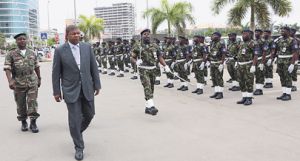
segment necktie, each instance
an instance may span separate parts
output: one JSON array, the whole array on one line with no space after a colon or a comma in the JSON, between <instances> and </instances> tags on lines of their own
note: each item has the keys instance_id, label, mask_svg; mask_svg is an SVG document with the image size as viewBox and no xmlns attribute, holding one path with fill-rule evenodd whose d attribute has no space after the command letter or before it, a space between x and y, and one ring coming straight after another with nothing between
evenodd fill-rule
<instances>
[{"instance_id":1,"label":"necktie","mask_svg":"<svg viewBox=\"0 0 300 161\"><path fill-rule=\"evenodd\" d=\"M72 52L78 67L80 70L80 56L79 47L74 45L72 48Z\"/></svg>"}]
</instances>

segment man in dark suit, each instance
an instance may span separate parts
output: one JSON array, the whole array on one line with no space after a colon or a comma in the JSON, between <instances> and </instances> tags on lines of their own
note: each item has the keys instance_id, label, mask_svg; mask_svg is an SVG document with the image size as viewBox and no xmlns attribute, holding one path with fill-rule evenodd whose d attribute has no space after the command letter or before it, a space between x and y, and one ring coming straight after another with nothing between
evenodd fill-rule
<instances>
[{"instance_id":1,"label":"man in dark suit","mask_svg":"<svg viewBox=\"0 0 300 161\"><path fill-rule=\"evenodd\" d=\"M96 61L91 46L88 44L80 42L80 31L77 26L71 25L66 28L66 34L67 42L55 49L53 64L52 76L53 94L56 102L61 102L62 98L64 99L67 105L68 111L69 129L75 145L75 160L82 160L83 156L84 142L82 136L82 132L87 128L91 121L95 113L94 104L94 96L98 95L101 87L100 83L99 74L97 67ZM60 93L62 88L62 94Z\"/></svg>"}]
</instances>

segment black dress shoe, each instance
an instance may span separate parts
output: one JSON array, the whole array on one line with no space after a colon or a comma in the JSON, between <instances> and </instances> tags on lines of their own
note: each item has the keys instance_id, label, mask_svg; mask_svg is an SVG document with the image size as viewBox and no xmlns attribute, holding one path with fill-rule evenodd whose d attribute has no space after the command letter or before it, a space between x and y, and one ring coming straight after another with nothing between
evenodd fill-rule
<instances>
[{"instance_id":1,"label":"black dress shoe","mask_svg":"<svg viewBox=\"0 0 300 161\"><path fill-rule=\"evenodd\" d=\"M127 69L125 69L124 72L128 73L130 71Z\"/></svg>"},{"instance_id":2,"label":"black dress shoe","mask_svg":"<svg viewBox=\"0 0 300 161\"><path fill-rule=\"evenodd\" d=\"M273 88L273 84L271 83L267 83L262 87L267 88Z\"/></svg>"},{"instance_id":3,"label":"black dress shoe","mask_svg":"<svg viewBox=\"0 0 300 161\"><path fill-rule=\"evenodd\" d=\"M187 91L189 89L187 88L189 87L185 86L180 90L183 91Z\"/></svg>"},{"instance_id":4,"label":"black dress shoe","mask_svg":"<svg viewBox=\"0 0 300 161\"><path fill-rule=\"evenodd\" d=\"M103 74L107 74L107 72L105 71L103 72L101 73Z\"/></svg>"},{"instance_id":5,"label":"black dress shoe","mask_svg":"<svg viewBox=\"0 0 300 161\"><path fill-rule=\"evenodd\" d=\"M157 114L158 112L158 108L157 110L154 106L150 108L147 108L146 106L145 112L146 114L153 115L153 116Z\"/></svg>"},{"instance_id":6,"label":"black dress shoe","mask_svg":"<svg viewBox=\"0 0 300 161\"><path fill-rule=\"evenodd\" d=\"M246 97L244 97L239 101L237 101L237 104L244 104L246 100Z\"/></svg>"},{"instance_id":7,"label":"black dress shoe","mask_svg":"<svg viewBox=\"0 0 300 161\"><path fill-rule=\"evenodd\" d=\"M199 89L197 93L199 95L203 94L203 89Z\"/></svg>"},{"instance_id":8,"label":"black dress shoe","mask_svg":"<svg viewBox=\"0 0 300 161\"><path fill-rule=\"evenodd\" d=\"M124 77L124 74L120 74L118 75L116 76L118 77Z\"/></svg>"},{"instance_id":9,"label":"black dress shoe","mask_svg":"<svg viewBox=\"0 0 300 161\"><path fill-rule=\"evenodd\" d=\"M256 89L254 93L252 94L255 95L263 95L263 91L260 89Z\"/></svg>"},{"instance_id":10,"label":"black dress shoe","mask_svg":"<svg viewBox=\"0 0 300 161\"><path fill-rule=\"evenodd\" d=\"M24 131L28 131L28 125L26 120L23 120L22 123L21 127L21 131L26 132Z\"/></svg>"},{"instance_id":11,"label":"black dress shoe","mask_svg":"<svg viewBox=\"0 0 300 161\"><path fill-rule=\"evenodd\" d=\"M30 127L29 127L33 134L34 133L38 133L39 131L39 130L36 124L36 119L32 119L30 123Z\"/></svg>"},{"instance_id":12,"label":"black dress shoe","mask_svg":"<svg viewBox=\"0 0 300 161\"><path fill-rule=\"evenodd\" d=\"M296 86L292 86L291 92L292 91L293 92L297 91L297 87Z\"/></svg>"},{"instance_id":13,"label":"black dress shoe","mask_svg":"<svg viewBox=\"0 0 300 161\"><path fill-rule=\"evenodd\" d=\"M192 93L196 93L201 89L197 88L196 90L192 91Z\"/></svg>"},{"instance_id":14,"label":"black dress shoe","mask_svg":"<svg viewBox=\"0 0 300 161\"><path fill-rule=\"evenodd\" d=\"M231 89L231 91L240 91L240 87L236 86L233 86Z\"/></svg>"},{"instance_id":15,"label":"black dress shoe","mask_svg":"<svg viewBox=\"0 0 300 161\"><path fill-rule=\"evenodd\" d=\"M180 86L182 87L177 88L177 90L181 90L185 87L184 86Z\"/></svg>"},{"instance_id":16,"label":"black dress shoe","mask_svg":"<svg viewBox=\"0 0 300 161\"><path fill-rule=\"evenodd\" d=\"M83 150L76 150L75 155L75 159L79 161L82 160L83 160L84 155L83 154Z\"/></svg>"},{"instance_id":17,"label":"black dress shoe","mask_svg":"<svg viewBox=\"0 0 300 161\"><path fill-rule=\"evenodd\" d=\"M167 84L162 87L169 87L170 83Z\"/></svg>"},{"instance_id":18,"label":"black dress shoe","mask_svg":"<svg viewBox=\"0 0 300 161\"><path fill-rule=\"evenodd\" d=\"M159 80L155 80L155 84L154 82L155 85L160 85L160 81Z\"/></svg>"},{"instance_id":19,"label":"black dress shoe","mask_svg":"<svg viewBox=\"0 0 300 161\"><path fill-rule=\"evenodd\" d=\"M136 76L134 76L130 78L130 79L134 80L139 78Z\"/></svg>"},{"instance_id":20,"label":"black dress shoe","mask_svg":"<svg viewBox=\"0 0 300 161\"><path fill-rule=\"evenodd\" d=\"M246 97L246 102L245 100L244 105L246 105L247 106L252 104L252 97Z\"/></svg>"},{"instance_id":21,"label":"black dress shoe","mask_svg":"<svg viewBox=\"0 0 300 161\"><path fill-rule=\"evenodd\" d=\"M218 92L217 97L216 95L215 99L222 99L223 97L223 93L222 92Z\"/></svg>"},{"instance_id":22,"label":"black dress shoe","mask_svg":"<svg viewBox=\"0 0 300 161\"><path fill-rule=\"evenodd\" d=\"M209 97L211 98L215 98L218 94L218 92L216 92L211 96Z\"/></svg>"},{"instance_id":23,"label":"black dress shoe","mask_svg":"<svg viewBox=\"0 0 300 161\"><path fill-rule=\"evenodd\" d=\"M169 83L171 84L167 87L169 88L173 88L174 86L174 84L173 83Z\"/></svg>"},{"instance_id":24,"label":"black dress shoe","mask_svg":"<svg viewBox=\"0 0 300 161\"><path fill-rule=\"evenodd\" d=\"M281 100L283 101L287 101L291 100L291 95L290 94L286 94L284 97L283 96Z\"/></svg>"},{"instance_id":25,"label":"black dress shoe","mask_svg":"<svg viewBox=\"0 0 300 161\"><path fill-rule=\"evenodd\" d=\"M283 94L275 99L279 100L283 100L282 99L286 94L287 93L283 93Z\"/></svg>"}]
</instances>

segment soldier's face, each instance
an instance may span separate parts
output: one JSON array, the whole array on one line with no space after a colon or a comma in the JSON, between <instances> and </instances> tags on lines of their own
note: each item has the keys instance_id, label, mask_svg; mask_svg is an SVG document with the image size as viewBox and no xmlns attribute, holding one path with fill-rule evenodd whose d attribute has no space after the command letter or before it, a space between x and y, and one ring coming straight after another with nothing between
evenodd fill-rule
<instances>
[{"instance_id":1,"label":"soldier's face","mask_svg":"<svg viewBox=\"0 0 300 161\"><path fill-rule=\"evenodd\" d=\"M289 32L288 30L284 29L281 30L281 35L285 37L286 36L288 36Z\"/></svg>"},{"instance_id":2,"label":"soldier's face","mask_svg":"<svg viewBox=\"0 0 300 161\"><path fill-rule=\"evenodd\" d=\"M264 32L264 39L267 39L271 36L270 33L266 32Z\"/></svg>"},{"instance_id":3,"label":"soldier's face","mask_svg":"<svg viewBox=\"0 0 300 161\"><path fill-rule=\"evenodd\" d=\"M255 37L258 38L260 38L262 33L258 31L255 32Z\"/></svg>"},{"instance_id":4,"label":"soldier's face","mask_svg":"<svg viewBox=\"0 0 300 161\"><path fill-rule=\"evenodd\" d=\"M151 43L150 42L150 32L144 32L142 35L143 42L147 44Z\"/></svg>"},{"instance_id":5,"label":"soldier's face","mask_svg":"<svg viewBox=\"0 0 300 161\"><path fill-rule=\"evenodd\" d=\"M248 32L243 32L242 37L244 41L246 41L250 39L250 33Z\"/></svg>"},{"instance_id":6,"label":"soldier's face","mask_svg":"<svg viewBox=\"0 0 300 161\"><path fill-rule=\"evenodd\" d=\"M230 35L229 38L230 41L235 41L236 40L236 36Z\"/></svg>"},{"instance_id":7,"label":"soldier's face","mask_svg":"<svg viewBox=\"0 0 300 161\"><path fill-rule=\"evenodd\" d=\"M17 46L22 49L23 48L27 47L26 46L27 40L26 36L19 36L16 40Z\"/></svg>"},{"instance_id":8,"label":"soldier's face","mask_svg":"<svg viewBox=\"0 0 300 161\"><path fill-rule=\"evenodd\" d=\"M80 30L78 29L74 29L76 30L71 30L68 34L68 40L73 44L78 44L80 40Z\"/></svg>"}]
</instances>

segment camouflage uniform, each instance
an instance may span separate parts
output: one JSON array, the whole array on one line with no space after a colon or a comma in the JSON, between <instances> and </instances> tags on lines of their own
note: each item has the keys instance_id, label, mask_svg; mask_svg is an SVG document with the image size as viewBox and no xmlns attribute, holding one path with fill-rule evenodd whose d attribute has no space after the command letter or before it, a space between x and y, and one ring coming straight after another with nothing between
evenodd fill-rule
<instances>
[{"instance_id":1,"label":"camouflage uniform","mask_svg":"<svg viewBox=\"0 0 300 161\"><path fill-rule=\"evenodd\" d=\"M102 44L102 45L99 52L100 54L101 64L102 62L103 68L103 72L105 72L106 74L107 70L107 50L108 50L106 45L104 44Z\"/></svg>"},{"instance_id":2,"label":"camouflage uniform","mask_svg":"<svg viewBox=\"0 0 300 161\"><path fill-rule=\"evenodd\" d=\"M123 44L119 43L121 44L117 44L114 48L115 55L117 62L118 67L120 74L117 76L124 76L124 48Z\"/></svg>"},{"instance_id":3,"label":"camouflage uniform","mask_svg":"<svg viewBox=\"0 0 300 161\"><path fill-rule=\"evenodd\" d=\"M260 38L255 40L255 45L259 51L256 53L258 53L257 57L258 56L255 73L255 77L256 89L254 93L254 95L263 95L263 87L265 80L264 81L265 70L263 60L262 61L263 55L263 51L265 47L264 48L264 43L262 39Z\"/></svg>"},{"instance_id":4,"label":"camouflage uniform","mask_svg":"<svg viewBox=\"0 0 300 161\"><path fill-rule=\"evenodd\" d=\"M197 89L192 93L202 94L203 92L203 90L205 82L204 76L205 77L204 73L205 67L205 62L204 58L206 57L207 52L207 48L205 44L203 43L198 43L193 46L192 54L193 64L192 70L195 74L195 77L197 81Z\"/></svg>"},{"instance_id":5,"label":"camouflage uniform","mask_svg":"<svg viewBox=\"0 0 300 161\"><path fill-rule=\"evenodd\" d=\"M131 41L131 45L130 43L131 48L130 52L130 56L132 59L135 54L133 52L134 49L139 48L138 43L134 42L136 41ZM138 79L137 74L138 76L137 71L137 65L132 61L131 60L131 64L133 71L133 75L134 73L133 77L130 78L133 80Z\"/></svg>"},{"instance_id":6,"label":"camouflage uniform","mask_svg":"<svg viewBox=\"0 0 300 161\"><path fill-rule=\"evenodd\" d=\"M160 83L161 72L159 60L158 58L156 61L156 70L155 74L156 72L155 85L159 85ZM156 42L153 43L153 47L154 45L156 49L157 48L161 50L162 50L161 45L160 47L159 40L158 39L154 40L159 42L154 43Z\"/></svg>"},{"instance_id":7,"label":"camouflage uniform","mask_svg":"<svg viewBox=\"0 0 300 161\"><path fill-rule=\"evenodd\" d=\"M213 85L215 89L215 94L210 97L219 99L223 98L223 89L224 85L223 76L223 69L221 72L219 69L220 65L224 65L222 63L222 59L226 51L225 45L219 41L212 41L210 45L210 51L208 55L208 58L211 62L210 72ZM218 96L219 95L221 96Z\"/></svg>"},{"instance_id":8,"label":"camouflage uniform","mask_svg":"<svg viewBox=\"0 0 300 161\"><path fill-rule=\"evenodd\" d=\"M297 84L296 86L297 82L297 78L298 64L298 60L296 60L294 70L292 73L292 91L297 91ZM300 39L296 37L293 38L298 42L298 47L300 44ZM299 49L298 51L298 58L299 56Z\"/></svg>"},{"instance_id":9,"label":"camouflage uniform","mask_svg":"<svg viewBox=\"0 0 300 161\"><path fill-rule=\"evenodd\" d=\"M292 78L292 74L288 72L288 69L291 64L291 62L293 55L291 55L295 52L298 52L298 48L299 49L297 41L293 38L291 37L287 37L289 38L280 38L276 43L276 49L278 57L277 64L277 72L280 77L280 80L283 92L283 95L290 97L290 98L286 100L290 100L291 98ZM278 99L281 99L279 96Z\"/></svg>"},{"instance_id":10,"label":"camouflage uniform","mask_svg":"<svg viewBox=\"0 0 300 161\"><path fill-rule=\"evenodd\" d=\"M268 88L272 88L273 86L272 82L273 76L273 65L271 55L271 51L274 50L275 46L273 39L269 38L268 40L264 40L264 46L263 50L265 54L266 59L265 62L265 86L263 87ZM268 62L272 62L270 63L268 65Z\"/></svg>"},{"instance_id":11,"label":"camouflage uniform","mask_svg":"<svg viewBox=\"0 0 300 161\"><path fill-rule=\"evenodd\" d=\"M108 48L107 55L110 67L109 70L110 68L110 74L108 75L115 75L115 73L116 67L115 69L116 63L114 50L114 46L113 45L109 45Z\"/></svg>"},{"instance_id":12,"label":"camouflage uniform","mask_svg":"<svg viewBox=\"0 0 300 161\"><path fill-rule=\"evenodd\" d=\"M239 45L237 41L229 41L227 48L228 52L227 59L228 59L227 64L227 69L232 81L232 87L228 90L238 91L239 89L238 79L237 74L237 68L236 70L237 65L237 61L235 60L239 49Z\"/></svg>"},{"instance_id":13,"label":"camouflage uniform","mask_svg":"<svg viewBox=\"0 0 300 161\"><path fill-rule=\"evenodd\" d=\"M124 62L125 68L126 66L125 72L129 72L130 66L130 56L131 48L129 44L125 44L123 45L124 57Z\"/></svg>"},{"instance_id":14,"label":"camouflage uniform","mask_svg":"<svg viewBox=\"0 0 300 161\"><path fill-rule=\"evenodd\" d=\"M173 44L165 44L163 47L163 57L167 65L171 67L171 73L166 73L167 79L167 85L166 85L163 87L173 88L174 86L173 82L174 76L172 73L174 72L174 71L173 67L174 68L172 64L176 63L175 62L175 58L176 54L175 47Z\"/></svg>"},{"instance_id":15,"label":"camouflage uniform","mask_svg":"<svg viewBox=\"0 0 300 161\"><path fill-rule=\"evenodd\" d=\"M188 46L186 45L179 45L176 51L176 59L175 70L181 78L187 81L189 81L188 76L188 69L185 67L188 62L187 60L188 58ZM179 80L183 83L181 83L181 87L177 89L180 90L184 91L188 90L188 84L182 80Z\"/></svg>"},{"instance_id":16,"label":"camouflage uniform","mask_svg":"<svg viewBox=\"0 0 300 161\"><path fill-rule=\"evenodd\" d=\"M12 78L15 82L14 96L17 106L17 112L18 116L17 117L19 121L24 121L29 117L32 119L36 119L41 115L37 112L38 108L37 98L38 94L38 79L35 73L35 68L39 68L39 65L36 54L31 49L27 49L24 57L19 49L14 49L8 53L5 59L4 66L4 70L10 70L12 74Z\"/></svg>"},{"instance_id":17,"label":"camouflage uniform","mask_svg":"<svg viewBox=\"0 0 300 161\"><path fill-rule=\"evenodd\" d=\"M144 88L144 92L145 98L146 101L152 99L153 99L154 87L155 80L156 74L156 63L157 59L159 56L160 52L158 48L152 44L148 45L141 44L143 45L136 45L134 49L133 50L133 55L131 55L135 58L141 59L143 62L139 68L138 68L140 75L140 79L142 84Z\"/></svg>"},{"instance_id":18,"label":"camouflage uniform","mask_svg":"<svg viewBox=\"0 0 300 161\"><path fill-rule=\"evenodd\" d=\"M95 57L95 58L97 62L99 67L102 67L101 63L100 52L100 47L95 46L93 49L93 50Z\"/></svg>"}]
</instances>

